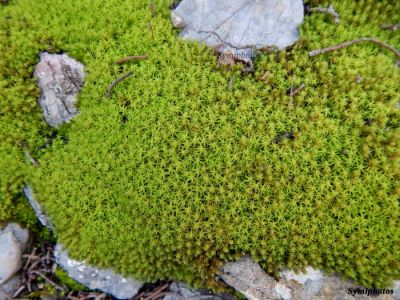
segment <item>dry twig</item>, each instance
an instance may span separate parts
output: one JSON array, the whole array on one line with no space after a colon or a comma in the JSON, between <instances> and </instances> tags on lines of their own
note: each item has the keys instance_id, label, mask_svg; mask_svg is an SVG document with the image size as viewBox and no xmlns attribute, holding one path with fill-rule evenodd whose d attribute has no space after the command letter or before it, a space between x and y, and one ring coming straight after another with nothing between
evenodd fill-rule
<instances>
[{"instance_id":1,"label":"dry twig","mask_svg":"<svg viewBox=\"0 0 400 300\"><path fill-rule=\"evenodd\" d=\"M132 70L131 72L130 70L129 72L122 76L117 79L111 83L107 89L106 93L109 98L111 98L112 90L114 86L123 80L127 78L133 74Z\"/></svg>"},{"instance_id":2,"label":"dry twig","mask_svg":"<svg viewBox=\"0 0 400 300\"><path fill-rule=\"evenodd\" d=\"M164 290L168 288L170 284L169 283L165 283L165 284L156 288L149 296L144 299L147 300L155 300L159 299Z\"/></svg>"},{"instance_id":3,"label":"dry twig","mask_svg":"<svg viewBox=\"0 0 400 300\"><path fill-rule=\"evenodd\" d=\"M363 42L371 42L389 50L392 52L400 59L400 53L397 49L390 45L379 40L379 39L371 37L362 37L360 38L359 38L341 43L334 46L329 47L315 50L311 51L308 53L310 57L314 56L328 52L335 51L352 45L355 44Z\"/></svg>"},{"instance_id":4,"label":"dry twig","mask_svg":"<svg viewBox=\"0 0 400 300\"><path fill-rule=\"evenodd\" d=\"M268 71L264 73L260 78L261 81L268 81L269 77L270 79L271 73Z\"/></svg>"},{"instance_id":5,"label":"dry twig","mask_svg":"<svg viewBox=\"0 0 400 300\"><path fill-rule=\"evenodd\" d=\"M308 7L307 6L306 11L310 13L313 12L325 13L331 16L332 16L333 19L335 23L339 23L340 21L340 16L334 9L333 5L331 4L327 7L329 8L319 7L311 7L313 8Z\"/></svg>"},{"instance_id":6,"label":"dry twig","mask_svg":"<svg viewBox=\"0 0 400 300\"><path fill-rule=\"evenodd\" d=\"M230 78L229 82L228 83L228 88L226 89L231 90L232 88L233 82L235 78L235 77L233 74Z\"/></svg>"},{"instance_id":7,"label":"dry twig","mask_svg":"<svg viewBox=\"0 0 400 300\"><path fill-rule=\"evenodd\" d=\"M114 63L119 64L123 64L129 61L136 60L145 60L149 57L146 54L145 55L131 56L127 56L119 59Z\"/></svg>"},{"instance_id":8,"label":"dry twig","mask_svg":"<svg viewBox=\"0 0 400 300\"><path fill-rule=\"evenodd\" d=\"M39 271L33 271L30 273L35 274L41 277L47 282L55 288L61 291L64 291L65 289L66 288L62 287L54 282L54 281L49 278L41 272Z\"/></svg>"},{"instance_id":9,"label":"dry twig","mask_svg":"<svg viewBox=\"0 0 400 300\"><path fill-rule=\"evenodd\" d=\"M292 97L300 92L304 89L305 85L303 84L301 84L301 85L295 88L292 86L289 90L289 96Z\"/></svg>"},{"instance_id":10,"label":"dry twig","mask_svg":"<svg viewBox=\"0 0 400 300\"><path fill-rule=\"evenodd\" d=\"M393 32L397 31L400 27L400 23L398 24L382 24L380 27L381 29L393 31Z\"/></svg>"},{"instance_id":11,"label":"dry twig","mask_svg":"<svg viewBox=\"0 0 400 300\"><path fill-rule=\"evenodd\" d=\"M21 286L12 296L13 299L17 298L25 288L25 286Z\"/></svg>"}]
</instances>

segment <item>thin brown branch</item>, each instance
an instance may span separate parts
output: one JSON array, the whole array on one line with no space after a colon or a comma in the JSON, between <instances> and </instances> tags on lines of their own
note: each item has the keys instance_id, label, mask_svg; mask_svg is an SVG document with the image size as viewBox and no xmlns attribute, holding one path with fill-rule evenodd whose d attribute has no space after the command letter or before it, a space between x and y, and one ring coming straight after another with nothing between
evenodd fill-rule
<instances>
[{"instance_id":1,"label":"thin brown branch","mask_svg":"<svg viewBox=\"0 0 400 300\"><path fill-rule=\"evenodd\" d=\"M21 286L12 296L13 299L17 298L25 288L25 286Z\"/></svg>"},{"instance_id":2,"label":"thin brown branch","mask_svg":"<svg viewBox=\"0 0 400 300\"><path fill-rule=\"evenodd\" d=\"M27 260L23 268L23 277L25 277L25 275L31 262L32 258L33 257L37 257L36 254L37 249L35 246L32 250L31 254L29 255Z\"/></svg>"},{"instance_id":3,"label":"thin brown branch","mask_svg":"<svg viewBox=\"0 0 400 300\"><path fill-rule=\"evenodd\" d=\"M348 41L332 46L325 48L315 50L311 51L307 54L311 57L329 52L334 51L350 46L354 44L365 42L371 42L389 50L392 52L400 59L400 51L388 44L379 40L379 39L371 37L363 37Z\"/></svg>"},{"instance_id":4,"label":"thin brown branch","mask_svg":"<svg viewBox=\"0 0 400 300\"><path fill-rule=\"evenodd\" d=\"M34 255L25 254L21 256L24 258L27 258L35 260L40 259L40 256Z\"/></svg>"},{"instance_id":5,"label":"thin brown branch","mask_svg":"<svg viewBox=\"0 0 400 300\"><path fill-rule=\"evenodd\" d=\"M305 86L306 85L302 84L301 85L295 88L292 86L289 91L289 96L292 97L297 94L301 92L304 88Z\"/></svg>"},{"instance_id":6,"label":"thin brown branch","mask_svg":"<svg viewBox=\"0 0 400 300\"><path fill-rule=\"evenodd\" d=\"M169 292L159 292L161 293L157 293L157 295L153 295L148 298L144 299L145 300L160 300L164 299L165 296L169 295L173 295L173 293Z\"/></svg>"},{"instance_id":7,"label":"thin brown branch","mask_svg":"<svg viewBox=\"0 0 400 300\"><path fill-rule=\"evenodd\" d=\"M34 159L31 155L29 151L25 151L25 155L28 160L33 164L31 165L37 166L39 165L36 159Z\"/></svg>"},{"instance_id":8,"label":"thin brown branch","mask_svg":"<svg viewBox=\"0 0 400 300\"><path fill-rule=\"evenodd\" d=\"M268 81L269 77L270 79L271 73L268 71L264 73L260 78L261 81Z\"/></svg>"},{"instance_id":9,"label":"thin brown branch","mask_svg":"<svg viewBox=\"0 0 400 300\"><path fill-rule=\"evenodd\" d=\"M150 295L145 298L147 300L155 300L159 298L160 298L160 294L162 294L162 292L170 286L170 283L165 283L165 284L156 288Z\"/></svg>"},{"instance_id":10,"label":"thin brown branch","mask_svg":"<svg viewBox=\"0 0 400 300\"><path fill-rule=\"evenodd\" d=\"M114 63L119 64L123 64L129 61L136 60L144 60L148 59L148 56L146 55L141 55L137 56L127 56L119 59Z\"/></svg>"},{"instance_id":11,"label":"thin brown branch","mask_svg":"<svg viewBox=\"0 0 400 300\"><path fill-rule=\"evenodd\" d=\"M111 98L112 92L113 87L120 82L125 79L132 75L133 73L134 72L130 71L129 72L122 76L117 79L111 83L107 89L106 93L109 98Z\"/></svg>"},{"instance_id":12,"label":"thin brown branch","mask_svg":"<svg viewBox=\"0 0 400 300\"><path fill-rule=\"evenodd\" d=\"M235 78L235 77L233 74L230 78L229 82L228 83L228 88L226 89L231 90L232 88L233 82Z\"/></svg>"},{"instance_id":13,"label":"thin brown branch","mask_svg":"<svg viewBox=\"0 0 400 300\"><path fill-rule=\"evenodd\" d=\"M67 299L70 300L80 300L80 298L78 297L73 296L73 291L70 291L68 295L67 294Z\"/></svg>"},{"instance_id":14,"label":"thin brown branch","mask_svg":"<svg viewBox=\"0 0 400 300\"><path fill-rule=\"evenodd\" d=\"M28 271L31 271L37 267L41 263L41 259L39 259L32 263L28 269Z\"/></svg>"},{"instance_id":15,"label":"thin brown branch","mask_svg":"<svg viewBox=\"0 0 400 300\"><path fill-rule=\"evenodd\" d=\"M31 273L35 274L41 277L55 288L61 291L64 291L65 289L65 288L60 286L60 285L57 284L41 272L39 271L31 271Z\"/></svg>"},{"instance_id":16,"label":"thin brown branch","mask_svg":"<svg viewBox=\"0 0 400 300\"><path fill-rule=\"evenodd\" d=\"M336 24L340 22L340 16L334 9L333 5L331 4L327 7L329 8L319 7L311 7L313 8L308 7L307 6L306 11L310 13L313 12L325 13L331 16Z\"/></svg>"},{"instance_id":17,"label":"thin brown branch","mask_svg":"<svg viewBox=\"0 0 400 300\"><path fill-rule=\"evenodd\" d=\"M393 31L393 32L397 31L400 27L400 23L398 24L382 24L380 27L381 29Z\"/></svg>"}]
</instances>

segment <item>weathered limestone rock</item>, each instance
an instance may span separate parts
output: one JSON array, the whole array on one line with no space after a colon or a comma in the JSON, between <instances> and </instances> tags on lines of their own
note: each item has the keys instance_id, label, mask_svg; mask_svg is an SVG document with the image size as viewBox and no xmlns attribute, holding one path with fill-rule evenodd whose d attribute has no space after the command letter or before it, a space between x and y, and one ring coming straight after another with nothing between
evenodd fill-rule
<instances>
[{"instance_id":1,"label":"weathered limestone rock","mask_svg":"<svg viewBox=\"0 0 400 300\"><path fill-rule=\"evenodd\" d=\"M299 36L298 27L303 21L304 13L303 2L299 0L239 0L235 1L225 0L216 1L210 0L183 0L171 13L171 18L174 26L182 29L180 36L184 39L197 40L210 46L222 53L228 53L240 60L247 61L254 56L256 49L271 47L282 49L295 43Z\"/></svg>"},{"instance_id":2,"label":"weathered limestone rock","mask_svg":"<svg viewBox=\"0 0 400 300\"><path fill-rule=\"evenodd\" d=\"M17 224L13 223L9 223L4 229L0 231L0 284L2 284L9 280L21 267L22 262L21 259L22 254L28 242L29 234L27 230L22 228Z\"/></svg>"},{"instance_id":3,"label":"weathered limestone rock","mask_svg":"<svg viewBox=\"0 0 400 300\"><path fill-rule=\"evenodd\" d=\"M192 289L186 286L186 284L182 283L173 282L170 286L170 293L163 298L163 300L236 300L236 297L226 294L220 294L214 295L208 290L198 290Z\"/></svg>"},{"instance_id":4,"label":"weathered limestone rock","mask_svg":"<svg viewBox=\"0 0 400 300\"><path fill-rule=\"evenodd\" d=\"M164 296L164 300L182 300L195 297L199 297L201 294L200 292L193 290L184 285L186 284L173 282L170 287L170 289L173 294Z\"/></svg>"},{"instance_id":5,"label":"weathered limestone rock","mask_svg":"<svg viewBox=\"0 0 400 300\"><path fill-rule=\"evenodd\" d=\"M307 267L305 273L296 273L290 270L285 270L280 273L281 278L277 280L271 277L264 272L259 265L252 261L250 257L245 257L235 262L229 262L223 266L220 273L220 277L228 284L251 300L267 300L271 299L300 300L306 300L343 299L347 300L370 299L372 295L376 300L400 300L400 282L397 280L392 288L382 289L369 289L356 285L350 281L344 281L337 275L325 275L319 270Z\"/></svg>"},{"instance_id":6,"label":"weathered limestone rock","mask_svg":"<svg viewBox=\"0 0 400 300\"><path fill-rule=\"evenodd\" d=\"M78 282L92 289L98 289L106 293L110 294L119 299L129 299L136 295L143 284L142 282L129 278L125 278L117 274L112 269L99 269L89 265L84 262L74 260L69 257L67 253L59 243L55 248L54 254L56 259L57 264L61 266L70 276Z\"/></svg>"},{"instance_id":7,"label":"weathered limestone rock","mask_svg":"<svg viewBox=\"0 0 400 300\"><path fill-rule=\"evenodd\" d=\"M254 262L250 257L247 256L235 262L228 262L223 266L219 275L224 281L235 289L240 292L250 300L270 300L278 299L285 295L285 299L292 299L286 297L291 292L280 286L275 290L276 284L275 279L267 275L258 264Z\"/></svg>"},{"instance_id":8,"label":"weathered limestone rock","mask_svg":"<svg viewBox=\"0 0 400 300\"><path fill-rule=\"evenodd\" d=\"M34 76L38 79L38 83L41 90L41 95L39 100L39 104L43 110L43 114L44 118L49 125L53 127L57 127L62 124L68 121L76 115L78 111L75 105L77 100L76 95L84 84L84 68L82 64L74 59L64 54L51 54L43 51L40 55L40 61L35 69Z\"/></svg>"},{"instance_id":9,"label":"weathered limestone rock","mask_svg":"<svg viewBox=\"0 0 400 300\"><path fill-rule=\"evenodd\" d=\"M12 299L12 295L18 290L21 285L21 280L20 276L16 275L15 275L2 284L0 284L0 300L8 300Z\"/></svg>"},{"instance_id":10,"label":"weathered limestone rock","mask_svg":"<svg viewBox=\"0 0 400 300\"><path fill-rule=\"evenodd\" d=\"M34 211L38 219L42 225L48 227L50 230L54 231L54 227L52 223L43 211L42 207L37 201L34 197L32 189L28 186L25 186L24 190L23 190L25 195Z\"/></svg>"}]
</instances>

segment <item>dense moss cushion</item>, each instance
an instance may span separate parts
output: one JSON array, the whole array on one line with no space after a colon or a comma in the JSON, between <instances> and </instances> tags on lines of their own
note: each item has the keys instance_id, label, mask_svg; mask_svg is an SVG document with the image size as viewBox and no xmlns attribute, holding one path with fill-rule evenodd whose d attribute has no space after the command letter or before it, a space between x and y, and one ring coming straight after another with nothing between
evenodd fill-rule
<instances>
[{"instance_id":1,"label":"dense moss cushion","mask_svg":"<svg viewBox=\"0 0 400 300\"><path fill-rule=\"evenodd\" d=\"M333 5L340 14L342 22L335 24L327 14L315 13L306 17L301 29L302 38L293 48L279 53L262 54L256 62L254 75L219 70L212 51L198 44L180 41L170 22L168 1L154 1L155 10L149 9L149 0L119 1L12 0L6 5L0 6L0 181L2 189L0 204L1 220L19 217L15 212L22 202L19 190L28 181L56 226L56 235L74 258L85 259L98 266L115 268L120 272L145 280L172 278L210 287L216 286L214 275L219 264L248 253L270 273L284 267L299 269L307 265L341 273L367 286L385 286L391 279L399 278L400 248L399 244L400 148L399 71L393 53L376 45L365 43L316 57L308 57L307 51L363 36L373 36L400 48L399 33L379 28L382 23L399 23L400 1L334 1ZM50 130L42 120L36 103L38 91L32 78L33 69L41 50L54 52L65 51L86 65L87 79L79 100L80 116L57 130ZM120 57L146 53L150 59L121 66L113 64ZM135 74L115 86L111 100L104 93L111 82L129 70ZM31 166L24 156L26 150L39 161L39 167ZM305 89L293 96L288 95L288 90L303 84Z\"/></svg>"}]
</instances>

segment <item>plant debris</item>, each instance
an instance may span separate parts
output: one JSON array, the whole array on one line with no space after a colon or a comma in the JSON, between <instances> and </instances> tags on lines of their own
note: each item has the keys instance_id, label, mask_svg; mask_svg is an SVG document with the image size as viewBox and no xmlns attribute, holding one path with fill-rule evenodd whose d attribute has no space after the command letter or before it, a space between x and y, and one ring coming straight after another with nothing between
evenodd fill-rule
<instances>
[{"instance_id":1,"label":"plant debris","mask_svg":"<svg viewBox=\"0 0 400 300\"><path fill-rule=\"evenodd\" d=\"M274 143L278 144L279 143L283 140L285 139L294 140L295 138L294 134L292 133L294 132L286 132L281 134L280 134L274 139Z\"/></svg>"},{"instance_id":2,"label":"plant debris","mask_svg":"<svg viewBox=\"0 0 400 300\"><path fill-rule=\"evenodd\" d=\"M371 37L363 37L348 41L332 46L325 48L315 50L311 51L307 54L311 57L328 52L335 51L352 45L355 44L363 42L371 42L389 50L392 52L400 59L400 51L388 44L379 40L379 39Z\"/></svg>"},{"instance_id":3,"label":"plant debris","mask_svg":"<svg viewBox=\"0 0 400 300\"><path fill-rule=\"evenodd\" d=\"M396 24L382 24L380 27L381 29L393 31L393 32L397 31L400 27L400 23Z\"/></svg>"},{"instance_id":4,"label":"plant debris","mask_svg":"<svg viewBox=\"0 0 400 300\"><path fill-rule=\"evenodd\" d=\"M332 16L333 19L335 23L339 23L340 21L340 16L334 9L333 5L331 4L327 7L329 8L319 7L312 7L306 6L305 11L308 13L317 12L321 13L325 13L331 16Z\"/></svg>"},{"instance_id":5,"label":"plant debris","mask_svg":"<svg viewBox=\"0 0 400 300\"><path fill-rule=\"evenodd\" d=\"M43 281L54 288L59 291L66 291L67 288L56 283L53 279L55 276L56 264L53 255L53 247L45 245L39 248L34 247L30 255L23 255L23 257L26 261L23 267L22 272L22 284L18 290L12 295L13 299L17 297L23 292L31 293L35 291L43 290L45 286L41 281Z\"/></svg>"},{"instance_id":6,"label":"plant debris","mask_svg":"<svg viewBox=\"0 0 400 300\"><path fill-rule=\"evenodd\" d=\"M145 55L132 56L128 56L121 58L116 61L116 64L123 64L130 61L135 60L144 60L148 59L148 57L145 53Z\"/></svg>"},{"instance_id":7,"label":"plant debris","mask_svg":"<svg viewBox=\"0 0 400 300\"><path fill-rule=\"evenodd\" d=\"M133 73L134 72L130 71L129 72L122 76L117 79L111 83L107 89L106 93L109 98L111 98L112 92L113 87L120 82L125 79L132 75Z\"/></svg>"},{"instance_id":8,"label":"plant debris","mask_svg":"<svg viewBox=\"0 0 400 300\"><path fill-rule=\"evenodd\" d=\"M10 295L10 299L23 298L40 298L53 299L84 300L92 299L97 300L111 300L112 298L104 293L98 292L73 291L66 286L60 283L56 273L57 267L54 256L54 250L53 245L45 244L39 247L34 247L30 253L22 256L25 261L21 273L21 285L13 295Z\"/></svg>"},{"instance_id":9,"label":"plant debris","mask_svg":"<svg viewBox=\"0 0 400 300\"><path fill-rule=\"evenodd\" d=\"M172 282L170 281L162 281L152 285L154 284L147 284L149 285L143 287L141 292L132 299L133 300L162 300L166 295L171 294L169 291L170 286Z\"/></svg>"},{"instance_id":10,"label":"plant debris","mask_svg":"<svg viewBox=\"0 0 400 300\"><path fill-rule=\"evenodd\" d=\"M292 97L297 94L301 92L304 88L306 86L303 84L299 85L298 87L294 88L293 86L290 88L288 93L290 97Z\"/></svg>"}]
</instances>

